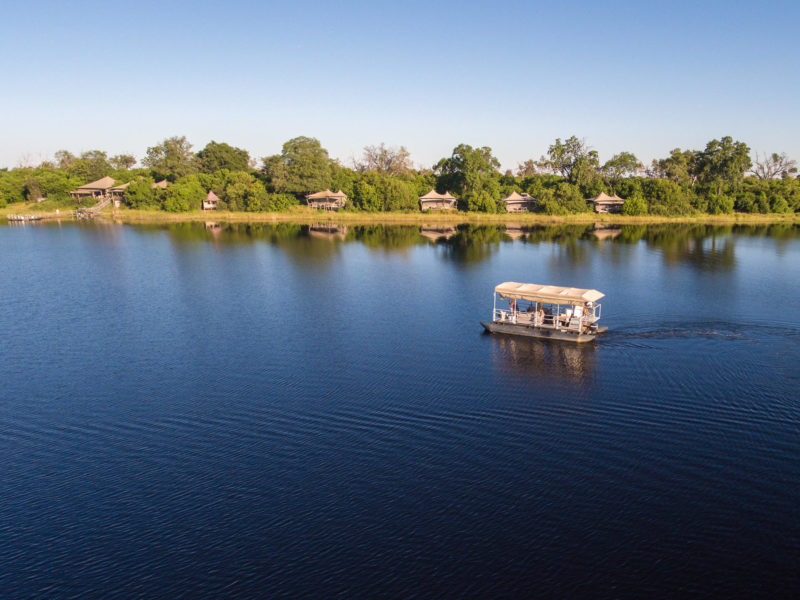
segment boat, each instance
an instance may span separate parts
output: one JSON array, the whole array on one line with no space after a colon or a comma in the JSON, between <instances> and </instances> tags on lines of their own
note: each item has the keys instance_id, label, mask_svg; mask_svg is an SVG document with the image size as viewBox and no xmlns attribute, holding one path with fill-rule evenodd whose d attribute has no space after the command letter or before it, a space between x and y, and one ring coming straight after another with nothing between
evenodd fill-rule
<instances>
[{"instance_id":1,"label":"boat","mask_svg":"<svg viewBox=\"0 0 800 600\"><path fill-rule=\"evenodd\" d=\"M601 313L601 306L597 301L605 296L598 290L514 282L505 282L495 286L492 320L480 322L487 332L495 334L506 334L569 341L582 343L594 340L598 334L602 333L608 329L598 325ZM498 299L508 302L508 307L498 306Z\"/></svg>"}]
</instances>

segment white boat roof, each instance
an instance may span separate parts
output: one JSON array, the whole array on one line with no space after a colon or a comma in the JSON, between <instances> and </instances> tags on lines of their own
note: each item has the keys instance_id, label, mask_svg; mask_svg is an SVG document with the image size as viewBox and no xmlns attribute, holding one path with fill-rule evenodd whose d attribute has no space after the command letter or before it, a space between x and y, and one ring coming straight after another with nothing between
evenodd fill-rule
<instances>
[{"instance_id":1,"label":"white boat roof","mask_svg":"<svg viewBox=\"0 0 800 600\"><path fill-rule=\"evenodd\" d=\"M577 288L514 282L505 282L495 286L495 292L505 299L515 299L553 303L570 304L584 304L588 302L594 302L604 297L603 293L593 289L583 289Z\"/></svg>"}]
</instances>

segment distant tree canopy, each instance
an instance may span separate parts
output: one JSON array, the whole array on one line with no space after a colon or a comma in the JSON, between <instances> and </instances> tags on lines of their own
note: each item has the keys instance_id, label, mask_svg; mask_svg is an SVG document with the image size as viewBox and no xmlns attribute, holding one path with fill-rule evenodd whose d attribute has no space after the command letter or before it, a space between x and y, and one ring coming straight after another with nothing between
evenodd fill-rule
<instances>
[{"instance_id":1,"label":"distant tree canopy","mask_svg":"<svg viewBox=\"0 0 800 600\"><path fill-rule=\"evenodd\" d=\"M167 179L174 182L178 179L195 171L195 156L191 151L192 145L187 141L185 136L166 138L158 145L148 148L145 157L142 161L143 166L150 168L157 179Z\"/></svg>"},{"instance_id":2,"label":"distant tree canopy","mask_svg":"<svg viewBox=\"0 0 800 600\"><path fill-rule=\"evenodd\" d=\"M304 201L302 195L327 188L344 191L349 199L345 209L373 212L419 210L418 197L433 188L440 192L451 191L459 200L461 210L492 212L505 210L501 199L513 191L526 192L536 199L535 211L558 215L592 211L587 199L601 192L616 193L625 199L623 214L674 216L703 214L800 212L800 187L796 161L780 153L758 155L751 161L749 146L728 136L712 140L702 150L674 149L666 157L653 160L646 171L633 152L620 152L601 164L597 152L576 136L556 140L539 160L529 159L519 164L515 174L500 171L500 164L490 148L460 144L430 169L413 169L406 147L366 146L362 157L349 169L331 158L318 139L301 136L285 142L280 153L264 158L262 170L253 170L248 151L213 140L195 154L186 138L175 136L147 149L140 169L133 154L112 155L97 149L75 154L63 149L39 165L0 170L0 207L10 202L45 201L44 207L76 204L67 192L83 184L109 175L118 183L130 182L123 197L129 207L181 211L197 209L210 189L220 198L220 209L243 211L282 211ZM153 183L166 178L171 184L164 188Z\"/></svg>"},{"instance_id":3,"label":"distant tree canopy","mask_svg":"<svg viewBox=\"0 0 800 600\"><path fill-rule=\"evenodd\" d=\"M112 166L116 169L122 170L126 170L132 168L136 163L136 158L132 155L126 154L122 154L113 156L109 161Z\"/></svg>"},{"instance_id":4,"label":"distant tree canopy","mask_svg":"<svg viewBox=\"0 0 800 600\"><path fill-rule=\"evenodd\" d=\"M474 148L466 144L461 144L453 150L451 157L441 159L434 167L434 172L439 174L437 186L440 192L449 191L462 199L470 210L475 209L495 212L496 204L493 199L499 194L499 161L493 156L491 148L487 147Z\"/></svg>"},{"instance_id":5,"label":"distant tree canopy","mask_svg":"<svg viewBox=\"0 0 800 600\"><path fill-rule=\"evenodd\" d=\"M397 175L411 170L410 154L404 146L397 148L386 147L383 142L378 146L365 146L361 161L357 161L355 165L356 170L360 172L373 171L383 174Z\"/></svg>"},{"instance_id":6,"label":"distant tree canopy","mask_svg":"<svg viewBox=\"0 0 800 600\"><path fill-rule=\"evenodd\" d=\"M225 169L232 171L247 171L250 167L250 155L246 150L228 145L227 143L218 143L212 140L201 150L197 154L200 170L206 173L211 173Z\"/></svg>"},{"instance_id":7,"label":"distant tree canopy","mask_svg":"<svg viewBox=\"0 0 800 600\"><path fill-rule=\"evenodd\" d=\"M316 138L312 138L301 136L290 140L284 143L281 154L263 158L263 170L277 192L299 195L314 191L318 191L330 186L332 177L332 162L327 152Z\"/></svg>"}]
</instances>

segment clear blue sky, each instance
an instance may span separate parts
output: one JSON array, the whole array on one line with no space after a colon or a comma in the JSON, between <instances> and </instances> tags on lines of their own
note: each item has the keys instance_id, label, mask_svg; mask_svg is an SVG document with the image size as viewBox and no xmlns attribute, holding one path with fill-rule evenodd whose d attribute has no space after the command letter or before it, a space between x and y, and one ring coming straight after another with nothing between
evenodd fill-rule
<instances>
[{"instance_id":1,"label":"clear blue sky","mask_svg":"<svg viewBox=\"0 0 800 600\"><path fill-rule=\"evenodd\" d=\"M299 135L316 136L334 157L346 163L367 144L406 145L416 163L429 166L462 142L476 146L489 145L506 168L544 153L555 137L581 136L606 159L625 149L647 162L677 147L701 149L709 139L730 135L760 152L785 152L800 160L800 6L795 2L516 2L260 2L243 0L175 2L33 2L6 2L0 36L0 166L15 166L23 156L36 163L62 148L77 153L94 148L142 157L147 148L172 135L186 135L197 150L213 139L245 148L256 158L279 152L283 141Z\"/></svg>"}]
</instances>

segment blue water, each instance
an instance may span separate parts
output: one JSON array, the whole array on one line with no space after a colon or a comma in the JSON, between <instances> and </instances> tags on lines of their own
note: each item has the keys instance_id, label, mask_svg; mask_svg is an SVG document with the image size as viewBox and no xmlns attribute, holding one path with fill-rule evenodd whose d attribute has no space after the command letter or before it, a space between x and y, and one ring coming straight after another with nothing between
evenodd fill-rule
<instances>
[{"instance_id":1,"label":"blue water","mask_svg":"<svg viewBox=\"0 0 800 600\"><path fill-rule=\"evenodd\" d=\"M184 225L157 227L64 224L0 228L0 598L498 597L787 596L800 594L800 236L798 227L720 228L675 225L598 230L581 226L521 229L462 226L434 241L414 227L352 227L328 231L296 225ZM596 288L604 292L602 321L610 330L599 342L583 346L483 334L479 322L490 317L493 285L510 280Z\"/></svg>"}]
</instances>

